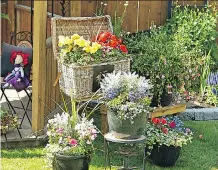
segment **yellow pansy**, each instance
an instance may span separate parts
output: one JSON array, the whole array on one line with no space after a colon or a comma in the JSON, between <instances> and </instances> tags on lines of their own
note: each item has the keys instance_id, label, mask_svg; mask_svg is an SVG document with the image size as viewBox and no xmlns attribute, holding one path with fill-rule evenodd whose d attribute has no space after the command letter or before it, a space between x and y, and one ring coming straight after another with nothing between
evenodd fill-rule
<instances>
[{"instance_id":1,"label":"yellow pansy","mask_svg":"<svg viewBox=\"0 0 218 170\"><path fill-rule=\"evenodd\" d=\"M92 54L96 52L97 52L98 48L94 46L92 46L90 50L91 55Z\"/></svg>"},{"instance_id":2,"label":"yellow pansy","mask_svg":"<svg viewBox=\"0 0 218 170\"><path fill-rule=\"evenodd\" d=\"M71 36L71 39L74 40L79 39L81 37L77 34L73 34L75 35Z\"/></svg>"},{"instance_id":3,"label":"yellow pansy","mask_svg":"<svg viewBox=\"0 0 218 170\"><path fill-rule=\"evenodd\" d=\"M101 45L96 42L93 42L92 44L92 48L93 47L98 49L101 48Z\"/></svg>"},{"instance_id":4,"label":"yellow pansy","mask_svg":"<svg viewBox=\"0 0 218 170\"><path fill-rule=\"evenodd\" d=\"M87 40L85 43L85 46L90 46L90 41Z\"/></svg>"},{"instance_id":5,"label":"yellow pansy","mask_svg":"<svg viewBox=\"0 0 218 170\"><path fill-rule=\"evenodd\" d=\"M74 45L78 45L80 47L84 47L86 43L86 40L81 37L78 39L74 40Z\"/></svg>"},{"instance_id":6,"label":"yellow pansy","mask_svg":"<svg viewBox=\"0 0 218 170\"><path fill-rule=\"evenodd\" d=\"M83 49L85 52L90 53L91 51L91 46L85 46Z\"/></svg>"},{"instance_id":7,"label":"yellow pansy","mask_svg":"<svg viewBox=\"0 0 218 170\"><path fill-rule=\"evenodd\" d=\"M65 37L60 35L58 38L59 39L59 43L58 46L61 47L64 45L65 45Z\"/></svg>"}]
</instances>

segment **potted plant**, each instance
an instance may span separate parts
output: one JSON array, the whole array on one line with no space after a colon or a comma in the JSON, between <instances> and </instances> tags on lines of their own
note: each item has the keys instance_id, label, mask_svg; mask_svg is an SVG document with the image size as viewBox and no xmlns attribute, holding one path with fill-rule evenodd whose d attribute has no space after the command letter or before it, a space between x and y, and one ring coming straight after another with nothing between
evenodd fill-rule
<instances>
[{"instance_id":1,"label":"potted plant","mask_svg":"<svg viewBox=\"0 0 218 170\"><path fill-rule=\"evenodd\" d=\"M127 48L123 43L121 39L116 36L112 34L112 28L110 16L106 15L107 16L87 17L72 17L52 18L52 36L54 56L58 59L58 68L61 73L60 80L59 84L64 93L77 99L81 99L88 98L92 96L94 92L99 89L99 80L102 74L108 72L119 71L119 70L128 72L130 69L130 62Z\"/></svg>"},{"instance_id":2,"label":"potted plant","mask_svg":"<svg viewBox=\"0 0 218 170\"><path fill-rule=\"evenodd\" d=\"M149 80L147 80L143 77L141 77L134 73L123 73L119 72L117 73L113 72L105 75L103 80L100 83L101 89L103 96L103 100L105 101L108 111L107 115L108 117L109 130L113 133L115 137L120 138L128 138L130 139L139 137L142 133L143 129L143 125L146 121L150 110L149 106L150 104L150 100L152 96L150 92L152 86L149 82Z\"/></svg>"},{"instance_id":3,"label":"potted plant","mask_svg":"<svg viewBox=\"0 0 218 170\"><path fill-rule=\"evenodd\" d=\"M11 113L7 110L3 108L0 108L1 124L0 128L1 132L1 136L2 135L7 133L7 131L12 130L16 128L20 125L20 122L18 120L18 116L17 116L10 114Z\"/></svg>"},{"instance_id":4,"label":"potted plant","mask_svg":"<svg viewBox=\"0 0 218 170\"><path fill-rule=\"evenodd\" d=\"M93 125L93 119L89 120L85 117L80 117L76 118L76 114L73 114L71 117L68 113L64 112L62 114L58 114L54 116L54 118L49 120L47 126L47 134L49 138L49 141L45 149L46 151L47 159L50 166L51 164L54 170L64 170L68 169L73 170L88 170L92 152L94 148L93 147L93 143L97 135L97 130L95 125Z\"/></svg>"},{"instance_id":5,"label":"potted plant","mask_svg":"<svg viewBox=\"0 0 218 170\"><path fill-rule=\"evenodd\" d=\"M189 128L185 128L183 122L176 116L171 116L173 117L152 118L152 120L147 123L145 128L144 135L146 136L145 149L145 154L150 155L151 160L157 165L162 166L170 166L174 165L178 158L180 154L181 147L184 145L188 144L188 142L191 142L192 138L192 134L193 134Z\"/></svg>"}]
</instances>

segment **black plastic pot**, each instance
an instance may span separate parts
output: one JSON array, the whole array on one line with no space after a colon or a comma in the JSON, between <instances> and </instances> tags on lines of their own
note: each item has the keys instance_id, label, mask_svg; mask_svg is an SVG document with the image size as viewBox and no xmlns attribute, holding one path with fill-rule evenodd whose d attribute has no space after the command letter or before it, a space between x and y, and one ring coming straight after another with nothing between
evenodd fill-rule
<instances>
[{"instance_id":1,"label":"black plastic pot","mask_svg":"<svg viewBox=\"0 0 218 170\"><path fill-rule=\"evenodd\" d=\"M165 89L160 97L160 103L162 107L170 105L172 101L172 95L167 93ZM158 107L158 101L157 96L153 96L150 106L153 107Z\"/></svg>"},{"instance_id":2,"label":"black plastic pot","mask_svg":"<svg viewBox=\"0 0 218 170\"><path fill-rule=\"evenodd\" d=\"M53 170L87 170L89 169L90 157L85 155L77 156L68 156L64 155L56 154L53 161Z\"/></svg>"},{"instance_id":3,"label":"black plastic pot","mask_svg":"<svg viewBox=\"0 0 218 170\"><path fill-rule=\"evenodd\" d=\"M153 162L155 164L159 166L167 167L169 166L173 166L176 162L179 157L180 153L181 147L169 146L163 145L159 147L157 146L159 145L154 145L154 146L151 152L150 158Z\"/></svg>"}]
</instances>

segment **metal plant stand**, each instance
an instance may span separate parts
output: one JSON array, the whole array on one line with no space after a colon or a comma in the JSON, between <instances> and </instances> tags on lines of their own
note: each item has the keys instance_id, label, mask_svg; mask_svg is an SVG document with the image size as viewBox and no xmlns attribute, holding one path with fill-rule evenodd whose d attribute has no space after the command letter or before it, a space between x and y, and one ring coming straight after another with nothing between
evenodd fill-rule
<instances>
[{"instance_id":1,"label":"metal plant stand","mask_svg":"<svg viewBox=\"0 0 218 170\"><path fill-rule=\"evenodd\" d=\"M109 146L109 142L111 142L121 144L131 144L129 145L138 144L144 142L146 140L145 136L141 136L140 138L130 140L124 139L119 139L114 137L113 133L108 133L104 135L104 139L105 157L105 170L106 170L109 165L110 170L111 168L110 153ZM134 152L127 147L123 150L118 152L120 153L119 154L123 155L123 166L118 169L119 170L129 170L138 169L135 167L130 167L129 164L129 157L137 154L135 154ZM145 170L145 162L146 156L144 153L143 162L143 170ZM117 151L114 151L114 153L117 153Z\"/></svg>"}]
</instances>

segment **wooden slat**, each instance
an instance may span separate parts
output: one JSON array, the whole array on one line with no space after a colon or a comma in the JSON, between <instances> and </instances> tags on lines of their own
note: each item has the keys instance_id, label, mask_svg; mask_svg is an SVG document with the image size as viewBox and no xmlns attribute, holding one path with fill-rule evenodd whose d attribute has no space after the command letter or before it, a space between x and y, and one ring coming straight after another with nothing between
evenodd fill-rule
<instances>
[{"instance_id":1,"label":"wooden slat","mask_svg":"<svg viewBox=\"0 0 218 170\"><path fill-rule=\"evenodd\" d=\"M17 2L18 1L8 1L8 13L10 20L10 22L9 26L7 30L8 30L8 34L9 36L11 32L15 33L16 29L15 31L15 16L16 18L15 14L15 10L14 9Z\"/></svg>"},{"instance_id":2,"label":"wooden slat","mask_svg":"<svg viewBox=\"0 0 218 170\"><path fill-rule=\"evenodd\" d=\"M155 109L150 115L149 117L153 118L154 117L164 116L171 115L176 113L183 112L186 110L186 104L180 104L182 105L170 106L164 107Z\"/></svg>"},{"instance_id":3,"label":"wooden slat","mask_svg":"<svg viewBox=\"0 0 218 170\"><path fill-rule=\"evenodd\" d=\"M81 4L82 6L81 1L70 1L70 16L73 17L80 17L81 15Z\"/></svg>"},{"instance_id":4,"label":"wooden slat","mask_svg":"<svg viewBox=\"0 0 218 170\"><path fill-rule=\"evenodd\" d=\"M148 30L149 28L150 21L149 20L149 13L150 5L151 1L139 1L139 31Z\"/></svg>"},{"instance_id":5,"label":"wooden slat","mask_svg":"<svg viewBox=\"0 0 218 170\"><path fill-rule=\"evenodd\" d=\"M32 101L33 99L32 108L32 131L38 133L36 134L40 134L43 132L44 126L44 121L45 107L41 102L45 103L45 87L46 79L45 81L46 73L46 30L47 8L47 1L34 1L35 10L34 15L34 23L33 41L34 39L33 46L33 92Z\"/></svg>"}]
</instances>

